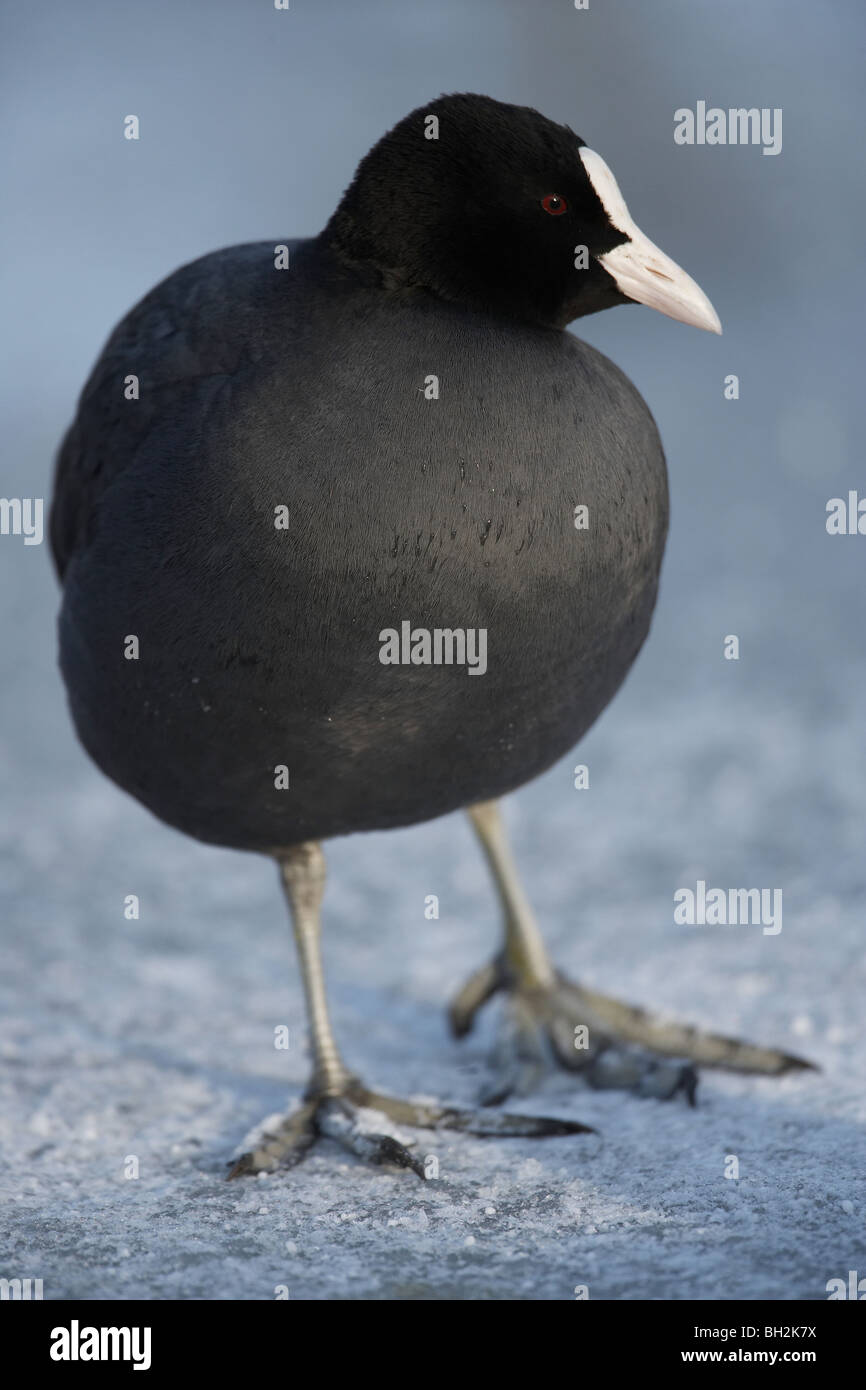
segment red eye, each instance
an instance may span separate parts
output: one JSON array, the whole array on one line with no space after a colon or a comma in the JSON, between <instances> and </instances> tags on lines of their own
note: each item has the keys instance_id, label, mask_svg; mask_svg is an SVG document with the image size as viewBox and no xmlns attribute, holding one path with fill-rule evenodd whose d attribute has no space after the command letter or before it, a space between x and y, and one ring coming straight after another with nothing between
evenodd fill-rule
<instances>
[{"instance_id":1,"label":"red eye","mask_svg":"<svg viewBox=\"0 0 866 1390\"><path fill-rule=\"evenodd\" d=\"M546 196L542 200L542 206L547 213L554 216L561 215L567 211L567 203L560 195L551 194Z\"/></svg>"}]
</instances>

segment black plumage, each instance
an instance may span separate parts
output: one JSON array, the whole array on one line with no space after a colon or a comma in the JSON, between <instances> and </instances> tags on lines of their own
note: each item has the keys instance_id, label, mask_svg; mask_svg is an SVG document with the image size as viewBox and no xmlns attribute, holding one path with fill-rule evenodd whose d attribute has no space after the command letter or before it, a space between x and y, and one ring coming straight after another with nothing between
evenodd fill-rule
<instances>
[{"instance_id":1,"label":"black plumage","mask_svg":"<svg viewBox=\"0 0 866 1390\"><path fill-rule=\"evenodd\" d=\"M537 1136L580 1132L578 1121L482 1114L396 1100L366 1090L342 1061L329 1020L319 950L319 909L325 878L320 840L350 832L407 825L466 806L491 866L505 912L504 950L471 978L451 1008L453 1030L462 1035L492 993L506 991L514 1021L489 1101L529 1087L545 1050L593 1082L665 1097L696 1091L693 1062L777 1074L804 1063L785 1054L673 1024L567 982L552 968L508 852L494 800L546 769L580 738L620 686L646 637L655 601L669 513L664 455L649 409L621 370L564 329L574 318L633 299L715 332L720 324L706 296L633 223L609 168L570 131L529 110L466 94L442 99L409 115L370 152L323 233L306 241L233 247L189 264L154 289L115 329L86 386L58 462L50 538L64 590L59 626L61 661L76 729L97 765L166 822L205 841L275 855L292 912L310 1016L313 1073L305 1101L234 1166L235 1175L296 1163L323 1132L364 1158L426 1170L388 1128L391 1123ZM417 635L387 664L389 633ZM453 634L474 635L474 663Z\"/></svg>"},{"instance_id":2,"label":"black plumage","mask_svg":"<svg viewBox=\"0 0 866 1390\"><path fill-rule=\"evenodd\" d=\"M60 623L62 665L77 730L99 767L163 819L204 841L262 850L351 831L403 825L507 792L542 771L573 745L617 690L647 633L668 521L664 457L650 412L614 364L557 326L583 298L588 311L619 298L604 270L573 270L574 215L547 217L539 203L550 189L592 213L578 231L604 248L624 238L608 229L578 159L578 137L529 111L462 96L440 102L440 139L425 142L422 109L370 153L322 237L291 245L289 270L275 270L274 242L231 248L186 266L152 291L114 331L89 381L59 460L51 539L65 591ZM473 679L460 666L382 666L378 633L405 620L417 628L486 628L488 672ZM125 400L123 382L130 372L140 377L140 399ZM525 202L514 227L504 220L503 203ZM276 765L289 767L290 790L274 788ZM126 635L139 637L139 659L124 659ZM588 507L588 529L574 528L576 505ZM423 383L437 376L439 399L427 399ZM289 508L287 529L274 525L278 506Z\"/></svg>"}]
</instances>

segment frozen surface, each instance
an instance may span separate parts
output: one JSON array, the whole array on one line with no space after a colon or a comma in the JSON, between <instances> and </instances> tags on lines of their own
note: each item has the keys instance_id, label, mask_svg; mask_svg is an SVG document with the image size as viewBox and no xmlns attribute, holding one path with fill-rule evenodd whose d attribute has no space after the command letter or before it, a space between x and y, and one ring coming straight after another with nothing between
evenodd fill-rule
<instances>
[{"instance_id":1,"label":"frozen surface","mask_svg":"<svg viewBox=\"0 0 866 1390\"><path fill-rule=\"evenodd\" d=\"M203 848L169 831L100 777L74 743L54 662L55 589L45 548L0 538L0 997L0 1276L44 1279L45 1297L270 1299L282 1284L294 1299L570 1299L582 1283L596 1299L824 1298L828 1278L866 1272L864 932L866 778L863 538L825 535L824 502L862 484L862 257L859 123L853 121L857 9L840 5L832 23L810 5L667 6L664 26L639 3L531 11L523 3L400 7L344 7L340 22L293 7L292 29L264 30L249 5L213 4L201 25L166 2L174 43L167 63L163 23L109 3L29 13L9 51L17 75L8 225L9 321L18 325L2 380L9 440L3 495L46 495L52 453L93 355L116 317L161 274L213 245L321 226L358 157L385 126L432 92L473 89L537 105L572 124L612 162L638 221L708 289L726 326L714 340L635 308L590 320L584 334L623 365L653 406L669 453L673 526L656 626L626 686L575 756L511 799L506 814L531 896L557 962L574 977L631 1000L810 1056L824 1071L781 1081L704 1077L698 1110L594 1092L561 1075L524 1107L584 1119L603 1136L539 1142L419 1135L421 1151L440 1158L438 1181L362 1167L326 1141L292 1174L228 1185L225 1166L252 1126L297 1095L305 1080L302 997L275 871L263 860ZM459 1046L444 1030L446 999L495 947L496 910L478 851L460 816L429 825L331 845L325 941L335 1023L349 1060L371 1086L472 1103L494 1020ZM696 97L785 107L784 152L675 149L670 113ZM701 879L714 886L782 888L784 928L675 926L672 893ZM143 109L148 139L132 153L109 134L119 113ZM741 375L741 400L725 403L720 384L728 371ZM740 662L721 658L725 634L741 636ZM575 762L590 766L590 790L572 789ZM424 898L439 895L440 920L424 920ZM289 1026L289 1052L273 1048L276 1026ZM141 900L140 920L124 919L127 894ZM739 1159L739 1181L724 1178L727 1155ZM822 209L835 207L830 255Z\"/></svg>"}]
</instances>

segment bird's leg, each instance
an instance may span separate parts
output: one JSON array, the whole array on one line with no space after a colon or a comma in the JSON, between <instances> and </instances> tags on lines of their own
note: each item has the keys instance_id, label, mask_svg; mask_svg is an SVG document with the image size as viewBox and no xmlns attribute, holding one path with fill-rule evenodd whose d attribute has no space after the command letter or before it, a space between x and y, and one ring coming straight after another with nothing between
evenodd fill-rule
<instances>
[{"instance_id":1,"label":"bird's leg","mask_svg":"<svg viewBox=\"0 0 866 1390\"><path fill-rule=\"evenodd\" d=\"M532 912L521 886L496 800L470 807L468 813L489 864L504 912L504 946L498 958L475 973L454 1000L450 1010L451 1027L457 1037L469 1033L479 1008L500 990L509 995L506 1023L493 1056L494 1077L481 1099L494 1105L513 1093L523 1094L532 1088L548 1060L582 1074L593 1087L624 1087L642 1095L667 1099L680 1092L693 1104L697 1082L696 1065L772 1075L812 1066L798 1057L676 1023L569 982L552 968Z\"/></svg>"},{"instance_id":2,"label":"bird's leg","mask_svg":"<svg viewBox=\"0 0 866 1390\"><path fill-rule=\"evenodd\" d=\"M426 1176L424 1161L410 1152L411 1140L405 1141L394 1126L457 1130L483 1136L516 1137L544 1137L593 1131L578 1122L531 1116L481 1113L398 1099L369 1090L346 1067L336 1042L329 1016L320 947L320 911L325 879L325 857L318 842L306 842L277 855L283 885L290 909L306 999L313 1066L311 1079L302 1102L283 1119L272 1133L265 1133L252 1151L244 1154L232 1166L229 1177L296 1166L320 1136L324 1134L367 1162L411 1168L422 1178Z\"/></svg>"},{"instance_id":3,"label":"bird's leg","mask_svg":"<svg viewBox=\"0 0 866 1390\"><path fill-rule=\"evenodd\" d=\"M313 1070L307 1094L324 1098L340 1095L351 1077L341 1057L329 1015L321 953L321 909L326 873L324 854L318 842L306 842L287 851L277 859L284 889L290 910L306 1000Z\"/></svg>"}]
</instances>

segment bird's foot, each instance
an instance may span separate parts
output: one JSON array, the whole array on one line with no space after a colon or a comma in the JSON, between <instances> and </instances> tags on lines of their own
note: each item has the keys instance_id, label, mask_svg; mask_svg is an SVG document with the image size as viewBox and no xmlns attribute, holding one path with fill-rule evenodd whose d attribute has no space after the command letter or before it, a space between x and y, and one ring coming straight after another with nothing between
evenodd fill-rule
<instances>
[{"instance_id":1,"label":"bird's foot","mask_svg":"<svg viewBox=\"0 0 866 1390\"><path fill-rule=\"evenodd\" d=\"M416 1142L399 1133L399 1127L460 1131L478 1136L499 1137L550 1137L594 1132L590 1127L574 1121L504 1113L492 1114L399 1099L368 1090L357 1078L348 1077L337 1093L308 1093L303 1102L280 1122L273 1132L265 1133L252 1151L243 1154L232 1166L228 1178L297 1166L320 1136L332 1137L339 1145L368 1163L409 1168L423 1179L428 1176L425 1159L410 1152Z\"/></svg>"},{"instance_id":2,"label":"bird's foot","mask_svg":"<svg viewBox=\"0 0 866 1390\"><path fill-rule=\"evenodd\" d=\"M497 1105L511 1095L528 1094L551 1062L573 1072L580 1072L592 1087L627 1089L640 1096L670 1099L682 1092L689 1104L695 1104L698 1065L773 1076L814 1066L798 1056L700 1030L626 1004L572 983L557 973L551 986L520 985L502 957L475 973L453 1001L449 1014L452 1030L458 1038L470 1032L479 1009L496 993L505 992L508 996L505 1020L492 1056L493 1076L481 1095L482 1104Z\"/></svg>"}]
</instances>

